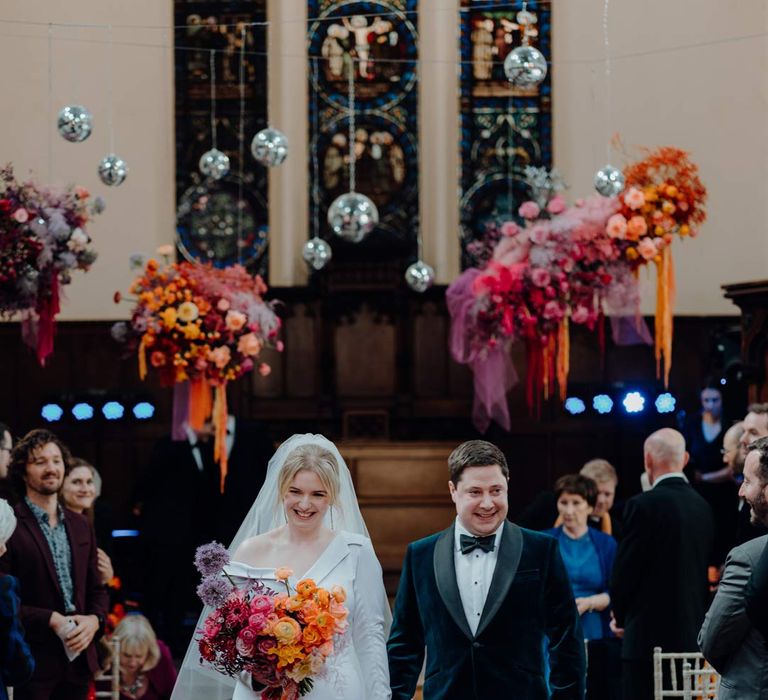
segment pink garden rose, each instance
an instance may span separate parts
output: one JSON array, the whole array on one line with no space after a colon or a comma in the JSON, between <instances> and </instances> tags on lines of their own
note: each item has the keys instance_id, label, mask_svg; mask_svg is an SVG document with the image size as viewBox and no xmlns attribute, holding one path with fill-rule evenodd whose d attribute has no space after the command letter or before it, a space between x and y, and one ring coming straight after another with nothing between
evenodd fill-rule
<instances>
[{"instance_id":1,"label":"pink garden rose","mask_svg":"<svg viewBox=\"0 0 768 700\"><path fill-rule=\"evenodd\" d=\"M638 244L638 253L646 260L651 260L659 253L656 245L652 239L648 237L643 237Z\"/></svg>"},{"instance_id":2,"label":"pink garden rose","mask_svg":"<svg viewBox=\"0 0 768 700\"><path fill-rule=\"evenodd\" d=\"M22 208L18 208L13 214L14 220L21 224L26 223L29 219L29 214L26 209Z\"/></svg>"},{"instance_id":3,"label":"pink garden rose","mask_svg":"<svg viewBox=\"0 0 768 700\"><path fill-rule=\"evenodd\" d=\"M258 368L258 371L261 377L267 377L271 372L271 368L268 364L264 363L261 363Z\"/></svg>"},{"instance_id":4,"label":"pink garden rose","mask_svg":"<svg viewBox=\"0 0 768 700\"><path fill-rule=\"evenodd\" d=\"M543 268L533 268L531 274L531 280L535 286L540 287L546 287L550 282L551 277L549 272Z\"/></svg>"},{"instance_id":5,"label":"pink garden rose","mask_svg":"<svg viewBox=\"0 0 768 700\"><path fill-rule=\"evenodd\" d=\"M526 219L531 220L535 219L539 216L540 212L540 207L533 201L525 201L519 208L518 212L520 216Z\"/></svg>"},{"instance_id":6,"label":"pink garden rose","mask_svg":"<svg viewBox=\"0 0 768 700\"><path fill-rule=\"evenodd\" d=\"M228 311L230 307L230 303L227 299L223 298L222 298L217 302L217 307L219 311L224 312Z\"/></svg>"},{"instance_id":7,"label":"pink garden rose","mask_svg":"<svg viewBox=\"0 0 768 700\"><path fill-rule=\"evenodd\" d=\"M262 347L262 343L254 333L248 333L248 334L241 336L238 342L238 352L248 356L254 356L258 355Z\"/></svg>"},{"instance_id":8,"label":"pink garden rose","mask_svg":"<svg viewBox=\"0 0 768 700\"><path fill-rule=\"evenodd\" d=\"M231 352L229 346L219 346L209 352L209 359L220 369L224 368L231 360Z\"/></svg>"},{"instance_id":9,"label":"pink garden rose","mask_svg":"<svg viewBox=\"0 0 768 700\"><path fill-rule=\"evenodd\" d=\"M543 319L549 320L560 321L564 316L564 309L558 302L553 300L546 303L543 310Z\"/></svg>"},{"instance_id":10,"label":"pink garden rose","mask_svg":"<svg viewBox=\"0 0 768 700\"><path fill-rule=\"evenodd\" d=\"M548 212L553 215L557 215L562 213L566 208L566 202L565 198L558 194L553 197L549 202L546 207Z\"/></svg>"},{"instance_id":11,"label":"pink garden rose","mask_svg":"<svg viewBox=\"0 0 768 700\"><path fill-rule=\"evenodd\" d=\"M520 232L520 228L515 222L509 221L502 224L500 230L503 236L507 237L511 237L516 235Z\"/></svg>"},{"instance_id":12,"label":"pink garden rose","mask_svg":"<svg viewBox=\"0 0 768 700\"><path fill-rule=\"evenodd\" d=\"M620 239L625 238L627 231L627 219L621 214L613 214L608 220L606 227L606 231L610 237Z\"/></svg>"},{"instance_id":13,"label":"pink garden rose","mask_svg":"<svg viewBox=\"0 0 768 700\"><path fill-rule=\"evenodd\" d=\"M225 322L227 329L234 331L241 330L247 321L247 316L241 312L233 310L229 310L226 315Z\"/></svg>"},{"instance_id":14,"label":"pink garden rose","mask_svg":"<svg viewBox=\"0 0 768 700\"><path fill-rule=\"evenodd\" d=\"M571 314L571 318L574 323L581 324L585 323L589 317L589 310L586 306L582 305L577 305Z\"/></svg>"},{"instance_id":15,"label":"pink garden rose","mask_svg":"<svg viewBox=\"0 0 768 700\"><path fill-rule=\"evenodd\" d=\"M624 194L624 201L629 208L633 210L637 210L645 204L645 197L643 192L636 187L630 187Z\"/></svg>"}]
</instances>

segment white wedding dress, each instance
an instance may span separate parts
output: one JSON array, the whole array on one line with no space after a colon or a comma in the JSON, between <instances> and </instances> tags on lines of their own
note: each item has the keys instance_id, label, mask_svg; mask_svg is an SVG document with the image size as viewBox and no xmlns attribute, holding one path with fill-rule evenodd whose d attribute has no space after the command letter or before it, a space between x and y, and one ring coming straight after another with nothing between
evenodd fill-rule
<instances>
[{"instance_id":1,"label":"white wedding dress","mask_svg":"<svg viewBox=\"0 0 768 700\"><path fill-rule=\"evenodd\" d=\"M345 605L349 613L349 629L339 639L333 655L328 658L324 669L314 680L313 690L302 698L309 700L388 700L391 696L386 649L385 622L380 605L383 588L381 568L368 539L362 536L341 531L335 536L326 549L302 577L313 579L318 586L329 589L334 585L342 585L347 595ZM259 580L276 592L285 592L285 585L275 579L275 569L255 568L234 560L225 569L237 585L249 580ZM242 682L238 683L232 700L251 700L262 697L260 693L252 690ZM294 592L297 579L291 578L288 582Z\"/></svg>"}]
</instances>

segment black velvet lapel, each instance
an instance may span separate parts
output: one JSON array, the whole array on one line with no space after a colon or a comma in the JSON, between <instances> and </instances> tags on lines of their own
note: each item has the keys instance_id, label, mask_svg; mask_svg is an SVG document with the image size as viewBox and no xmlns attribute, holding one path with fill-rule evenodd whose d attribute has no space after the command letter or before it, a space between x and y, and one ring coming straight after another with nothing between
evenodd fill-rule
<instances>
[{"instance_id":1,"label":"black velvet lapel","mask_svg":"<svg viewBox=\"0 0 768 700\"><path fill-rule=\"evenodd\" d=\"M473 638L466 619L457 583L454 559L454 547L455 543L454 524L440 535L435 545L433 559L435 579L439 593L449 613L461 631L471 640Z\"/></svg>"},{"instance_id":2,"label":"black velvet lapel","mask_svg":"<svg viewBox=\"0 0 768 700\"><path fill-rule=\"evenodd\" d=\"M517 572L522 552L522 534L519 527L506 520L500 543L496 565L481 618L475 636L479 637L495 615L506 597L510 586Z\"/></svg>"}]
</instances>

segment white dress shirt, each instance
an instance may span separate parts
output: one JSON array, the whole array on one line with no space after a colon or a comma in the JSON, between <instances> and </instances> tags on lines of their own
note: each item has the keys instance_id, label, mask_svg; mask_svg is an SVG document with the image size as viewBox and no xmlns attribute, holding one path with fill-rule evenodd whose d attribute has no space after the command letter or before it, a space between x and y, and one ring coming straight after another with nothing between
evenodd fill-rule
<instances>
[{"instance_id":1,"label":"white dress shirt","mask_svg":"<svg viewBox=\"0 0 768 700\"><path fill-rule=\"evenodd\" d=\"M198 438L196 432L186 423L185 428L194 459L196 463L199 472L203 473L204 467L198 443ZM227 429L225 441L226 452L229 458L233 447L235 435L235 417L228 414L227 421Z\"/></svg>"},{"instance_id":2,"label":"white dress shirt","mask_svg":"<svg viewBox=\"0 0 768 700\"><path fill-rule=\"evenodd\" d=\"M495 546L493 552L486 552L478 548L467 554L462 554L460 544L460 535L474 536L462 524L457 516L455 526L454 559L457 583L462 604L468 624L473 635L476 633L492 580L498 556L498 551L504 523L495 531Z\"/></svg>"}]
</instances>

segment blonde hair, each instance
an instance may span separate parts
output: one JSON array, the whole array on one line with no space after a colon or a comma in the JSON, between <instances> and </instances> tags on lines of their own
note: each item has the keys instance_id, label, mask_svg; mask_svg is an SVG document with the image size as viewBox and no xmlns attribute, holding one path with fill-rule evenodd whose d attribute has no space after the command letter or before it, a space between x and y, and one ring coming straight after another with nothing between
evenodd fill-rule
<instances>
[{"instance_id":1,"label":"blonde hair","mask_svg":"<svg viewBox=\"0 0 768 700\"><path fill-rule=\"evenodd\" d=\"M146 617L139 614L131 614L121 619L113 634L120 639L121 652L135 653L146 650L147 657L140 671L145 672L154 668L160 660L161 654L155 633Z\"/></svg>"},{"instance_id":2,"label":"blonde hair","mask_svg":"<svg viewBox=\"0 0 768 700\"><path fill-rule=\"evenodd\" d=\"M337 504L340 489L338 464L333 454L319 445L311 444L305 444L297 447L290 452L282 466L278 478L278 491L280 499L284 497L296 475L302 471L308 471L316 474L328 493L330 504L333 505Z\"/></svg>"},{"instance_id":3,"label":"blonde hair","mask_svg":"<svg viewBox=\"0 0 768 700\"><path fill-rule=\"evenodd\" d=\"M618 477L615 469L607 460L600 458L589 460L581 469L580 474L588 477L599 484L607 481L612 481L618 485Z\"/></svg>"},{"instance_id":4,"label":"blonde hair","mask_svg":"<svg viewBox=\"0 0 768 700\"><path fill-rule=\"evenodd\" d=\"M0 544L4 544L11 536L16 528L17 522L13 508L10 505L6 499L0 499Z\"/></svg>"}]
</instances>

